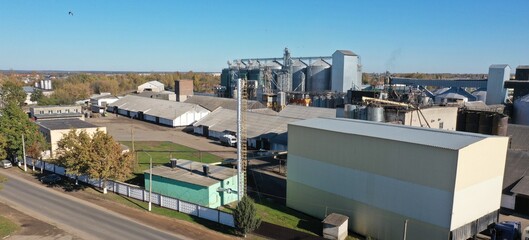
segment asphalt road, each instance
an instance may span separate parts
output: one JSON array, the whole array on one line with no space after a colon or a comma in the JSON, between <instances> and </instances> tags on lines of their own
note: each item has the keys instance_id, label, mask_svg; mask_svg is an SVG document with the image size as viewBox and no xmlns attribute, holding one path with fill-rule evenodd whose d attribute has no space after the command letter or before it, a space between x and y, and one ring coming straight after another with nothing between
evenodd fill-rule
<instances>
[{"instance_id":1,"label":"asphalt road","mask_svg":"<svg viewBox=\"0 0 529 240\"><path fill-rule=\"evenodd\" d=\"M3 183L3 188L0 192L0 200L18 209L18 210L56 226L78 236L79 237L85 239L187 239L183 236L178 236L166 232L160 231L94 205L72 197L67 195L61 194L43 185L39 185L28 181L19 177L14 173L10 173L7 171L0 172L8 177L8 181Z\"/></svg>"}]
</instances>

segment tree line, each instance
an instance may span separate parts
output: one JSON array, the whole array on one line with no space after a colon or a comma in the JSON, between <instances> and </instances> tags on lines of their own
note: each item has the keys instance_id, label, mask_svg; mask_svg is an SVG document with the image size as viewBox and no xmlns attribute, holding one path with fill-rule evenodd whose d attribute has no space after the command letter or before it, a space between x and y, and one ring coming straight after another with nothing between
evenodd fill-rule
<instances>
[{"instance_id":1,"label":"tree line","mask_svg":"<svg viewBox=\"0 0 529 240\"><path fill-rule=\"evenodd\" d=\"M193 80L195 92L213 93L214 87L220 84L220 77L207 73L183 72L175 72L173 73L165 73L141 74L137 73L115 74L91 74L85 73L69 75L55 77L52 82L53 86L53 93L49 96L45 96L41 90L38 90L32 94L31 101L37 101L39 105L66 105L75 103L76 101L89 98L93 94L98 94L104 92L109 92L114 95L122 95L136 90L138 86L146 82L155 80L165 84L167 90L174 91L174 80L188 79ZM21 76L13 74L0 74L0 80L9 81L21 80ZM30 85L34 85L38 80L31 82Z\"/></svg>"},{"instance_id":2,"label":"tree line","mask_svg":"<svg viewBox=\"0 0 529 240\"><path fill-rule=\"evenodd\" d=\"M125 180L132 172L134 163L132 155L127 153L123 154L120 145L109 135L101 131L97 131L91 135L84 131L73 129L63 135L62 139L58 142L58 158L50 161L54 163L63 166L68 174L81 175L85 174L92 178L104 180L103 190L106 190L106 179ZM22 108L26 95L19 82L8 79L0 83L0 102L2 106L0 110L0 159L22 159L24 155L23 142L25 143L26 149L25 155L35 159L41 159L42 153L50 147L36 123L31 120Z\"/></svg>"}]
</instances>

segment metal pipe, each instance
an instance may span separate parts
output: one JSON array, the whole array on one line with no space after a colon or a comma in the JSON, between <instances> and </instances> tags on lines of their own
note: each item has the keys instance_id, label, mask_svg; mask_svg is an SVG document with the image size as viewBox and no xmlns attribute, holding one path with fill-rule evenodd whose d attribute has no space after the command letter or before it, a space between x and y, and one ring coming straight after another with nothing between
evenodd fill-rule
<instances>
[{"instance_id":1,"label":"metal pipe","mask_svg":"<svg viewBox=\"0 0 529 240\"><path fill-rule=\"evenodd\" d=\"M242 103L242 79L238 77L237 82L237 170L238 192L238 201L242 200L243 194L243 190L241 182L242 180L242 143L241 145L242 139L242 109L241 111Z\"/></svg>"},{"instance_id":2,"label":"metal pipe","mask_svg":"<svg viewBox=\"0 0 529 240\"><path fill-rule=\"evenodd\" d=\"M150 157L149 180L149 194L148 209L149 213L152 209L152 197L151 199L152 193L152 157L148 152L142 151Z\"/></svg>"}]
</instances>

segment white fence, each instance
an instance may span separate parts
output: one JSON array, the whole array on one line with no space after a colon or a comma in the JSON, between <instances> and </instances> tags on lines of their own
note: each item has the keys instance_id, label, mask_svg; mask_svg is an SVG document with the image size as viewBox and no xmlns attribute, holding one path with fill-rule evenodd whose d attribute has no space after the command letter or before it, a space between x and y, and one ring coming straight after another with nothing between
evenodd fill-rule
<instances>
[{"instance_id":1,"label":"white fence","mask_svg":"<svg viewBox=\"0 0 529 240\"><path fill-rule=\"evenodd\" d=\"M187 202L174 198L154 193L150 196L152 204L158 205L165 208L170 209L219 223L227 226L234 227L234 219L232 214L213 209ZM146 202L148 202L150 192L138 186L114 181L107 181L107 190L115 193ZM38 160L27 158L27 164L32 167L34 163L39 169L44 163L44 170L74 179L75 179L75 175L65 174L65 168L56 165ZM97 179L90 179L87 175L83 175L76 178L80 181L96 187L102 187L102 181Z\"/></svg>"}]
</instances>

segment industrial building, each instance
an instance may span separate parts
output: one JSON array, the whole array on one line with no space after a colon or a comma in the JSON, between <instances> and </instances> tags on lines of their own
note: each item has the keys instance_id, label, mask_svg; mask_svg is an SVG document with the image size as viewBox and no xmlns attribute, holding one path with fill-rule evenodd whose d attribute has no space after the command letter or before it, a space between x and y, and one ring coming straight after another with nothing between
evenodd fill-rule
<instances>
[{"instance_id":1,"label":"industrial building","mask_svg":"<svg viewBox=\"0 0 529 240\"><path fill-rule=\"evenodd\" d=\"M308 98L329 92L334 92L343 93L350 89L360 89L362 81L362 70L359 56L351 51L347 50L338 50L331 56L307 57L292 57L288 49L285 49L283 57L273 58L252 58L236 60L228 62L228 68L223 69L221 75L221 88L218 89L218 95L224 97L230 98L235 96L234 91L236 88L236 79L241 78L249 80L246 83L249 99L255 99L259 101L266 101L268 96L274 96L282 92L287 99Z\"/></svg>"},{"instance_id":2,"label":"industrial building","mask_svg":"<svg viewBox=\"0 0 529 240\"><path fill-rule=\"evenodd\" d=\"M208 96L195 95L193 96L189 96L184 102L186 103L199 105L209 110L209 111L213 111L220 107L233 110L237 110L237 100L229 98L223 98ZM258 109L262 109L267 107L258 101L248 100L247 103L247 109L251 110Z\"/></svg>"},{"instance_id":3,"label":"industrial building","mask_svg":"<svg viewBox=\"0 0 529 240\"><path fill-rule=\"evenodd\" d=\"M115 96L112 96L111 93L102 93L100 94L96 94L90 97L90 107L92 112L95 113L101 113L101 114L105 112L108 105L118 100L119 98Z\"/></svg>"},{"instance_id":4,"label":"industrial building","mask_svg":"<svg viewBox=\"0 0 529 240\"><path fill-rule=\"evenodd\" d=\"M168 91L154 92L148 91L144 91L142 92L137 94L136 96L144 97L149 98L165 100L172 101L177 101L177 96L174 92Z\"/></svg>"},{"instance_id":5,"label":"industrial building","mask_svg":"<svg viewBox=\"0 0 529 240\"><path fill-rule=\"evenodd\" d=\"M162 125L173 127L177 127L188 126L201 119L210 113L210 111L200 106L193 104L171 101L140 97L138 96L128 95L107 106L107 111L128 117Z\"/></svg>"},{"instance_id":6,"label":"industrial building","mask_svg":"<svg viewBox=\"0 0 529 240\"><path fill-rule=\"evenodd\" d=\"M157 166L152 169L152 190L153 192L210 208L215 208L237 201L237 191L238 187L237 174L237 170L225 167L212 165L203 165L202 163L181 159L172 159L173 163L169 166L163 165ZM145 187L150 186L149 178L150 170L145 170L144 175Z\"/></svg>"},{"instance_id":7,"label":"industrial building","mask_svg":"<svg viewBox=\"0 0 529 240\"><path fill-rule=\"evenodd\" d=\"M289 105L280 112L275 114L259 111L260 109L249 110L246 114L246 121L248 144L249 147L257 149L266 149L279 151L283 151L287 149L287 124L296 121L303 119L319 117L336 117L335 109L329 109ZM237 111L219 107L207 116L193 124L193 133L210 138L217 139L226 134L236 135L237 129Z\"/></svg>"},{"instance_id":8,"label":"industrial building","mask_svg":"<svg viewBox=\"0 0 529 240\"><path fill-rule=\"evenodd\" d=\"M62 139L63 135L68 133L70 130L75 129L78 131L86 131L89 135L93 135L97 131L107 132L106 127L100 127L90 123L83 121L79 119L74 118L72 119L62 119L44 120L40 120L36 122L39 126L39 130L43 135L47 141L51 148L50 156L43 156L43 158L56 158L57 156L58 141Z\"/></svg>"},{"instance_id":9,"label":"industrial building","mask_svg":"<svg viewBox=\"0 0 529 240\"><path fill-rule=\"evenodd\" d=\"M150 81L148 82L147 82L138 86L137 89L137 93L141 93L145 91L157 92L161 92L165 90L164 85L164 84L158 81Z\"/></svg>"},{"instance_id":10,"label":"industrial building","mask_svg":"<svg viewBox=\"0 0 529 240\"><path fill-rule=\"evenodd\" d=\"M82 106L78 105L50 105L48 106L34 106L30 107L30 117L36 120L55 119L63 119L74 118L84 120L84 116L82 110Z\"/></svg>"},{"instance_id":11,"label":"industrial building","mask_svg":"<svg viewBox=\"0 0 529 240\"><path fill-rule=\"evenodd\" d=\"M187 98L194 95L194 89L193 80L185 79L181 79L183 80L174 80L175 86L176 101L183 102L187 100Z\"/></svg>"},{"instance_id":12,"label":"industrial building","mask_svg":"<svg viewBox=\"0 0 529 240\"><path fill-rule=\"evenodd\" d=\"M339 213L349 217L349 230L377 239L401 239L405 230L409 239L467 239L487 228L487 226L497 220L500 205L508 138L495 136L421 128L339 118L334 119L316 118L290 123L288 127L289 137L287 188L287 206L323 220L329 213Z\"/></svg>"}]
</instances>

